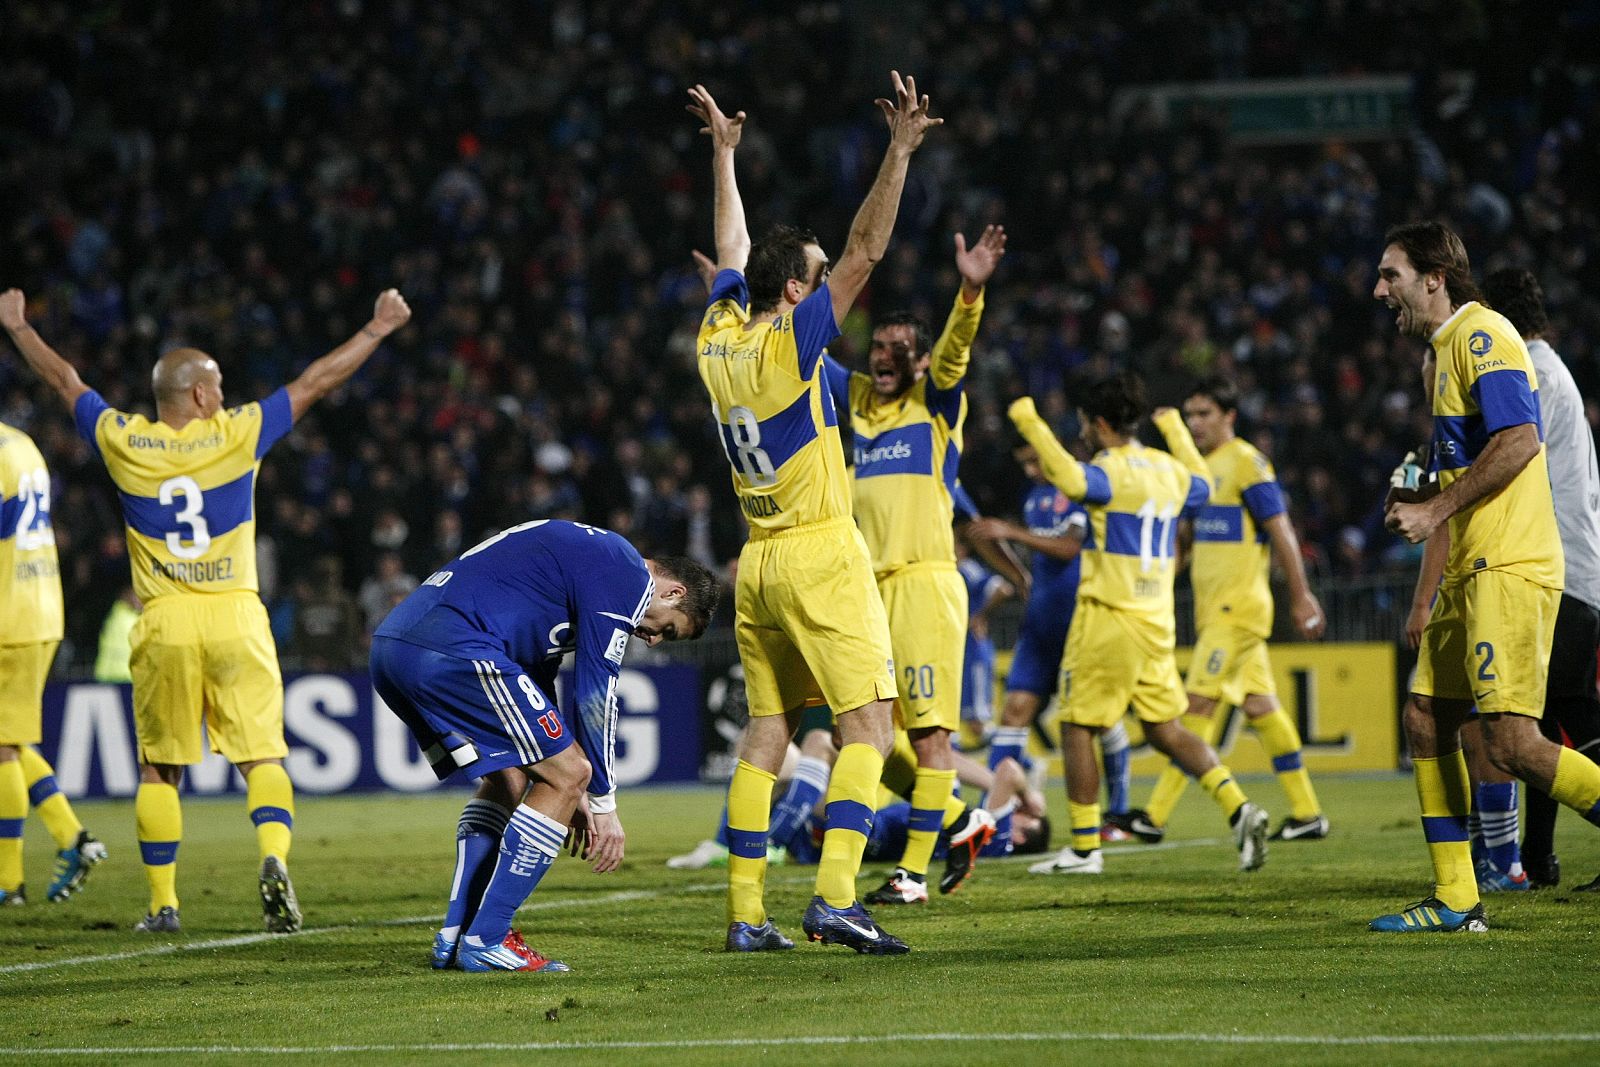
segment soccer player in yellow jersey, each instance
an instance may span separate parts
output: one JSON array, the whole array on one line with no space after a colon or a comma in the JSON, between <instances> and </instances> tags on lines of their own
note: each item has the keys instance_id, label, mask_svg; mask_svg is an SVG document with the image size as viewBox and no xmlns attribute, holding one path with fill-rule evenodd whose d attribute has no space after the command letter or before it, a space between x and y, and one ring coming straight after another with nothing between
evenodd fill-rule
<instances>
[{"instance_id":1,"label":"soccer player in yellow jersey","mask_svg":"<svg viewBox=\"0 0 1600 1067\"><path fill-rule=\"evenodd\" d=\"M889 880L865 899L870 904L927 902L927 870L941 830L950 832L946 875L940 881L941 892L950 893L970 874L974 859L994 831L986 811L969 809L953 791L956 772L950 734L959 728L962 667L968 616L966 584L955 564L953 494L957 482L967 404L964 386L971 348L983 310L984 288L1005 252L1004 228L991 224L969 250L962 235L956 234L956 265L963 282L942 334L930 347L928 329L913 313L893 312L874 323L866 373L850 373L826 356L830 376L846 376L854 439L854 514L869 551L888 621L897 673L897 727L907 733L916 764L906 848Z\"/></svg>"},{"instance_id":2,"label":"soccer player in yellow jersey","mask_svg":"<svg viewBox=\"0 0 1600 1067\"><path fill-rule=\"evenodd\" d=\"M136 929L164 934L180 930L175 861L183 830L178 792L185 766L201 762L203 721L212 746L236 766L247 782L247 802L261 857L259 886L268 931L298 930L301 918L287 869L293 814L293 791L284 766L282 683L267 616L258 594L254 545L254 481L262 457L309 407L350 377L411 313L401 295L391 288L378 297L372 319L359 332L261 402L223 408L222 375L214 359L192 348L171 349L157 361L152 376L158 419L112 409L27 323L23 294L14 288L0 295L0 322L29 365L74 413L79 431L106 465L122 501L135 591L146 608L133 630L131 668L142 779L136 799L137 831L151 893L149 911Z\"/></svg>"},{"instance_id":3,"label":"soccer player in yellow jersey","mask_svg":"<svg viewBox=\"0 0 1600 1067\"><path fill-rule=\"evenodd\" d=\"M1118 723L1131 703L1151 745L1199 780L1228 817L1240 855L1240 870L1260 868L1266 857L1267 813L1250 802L1212 748L1179 722L1188 704L1175 663L1175 612L1173 599L1177 521L1182 510L1203 505L1211 495L1209 472L1175 409L1161 408L1153 415L1171 453L1145 447L1137 439L1138 425L1147 410L1139 378L1125 373L1092 384L1079 399L1079 419L1084 440L1096 454L1090 463L1080 463L1059 442L1026 396L1012 403L1009 416L1036 453L1046 478L1089 511L1090 527L1084 546L1082 577L1061 670L1059 703L1072 839L1054 859L1029 867L1032 873L1099 874L1104 868L1100 850L1099 769L1094 750L1094 736Z\"/></svg>"},{"instance_id":4,"label":"soccer player in yellow jersey","mask_svg":"<svg viewBox=\"0 0 1600 1067\"><path fill-rule=\"evenodd\" d=\"M1225 717L1215 714L1219 700L1241 709L1271 758L1274 770L1291 803L1291 813L1271 836L1275 840L1324 838L1329 829L1302 761L1299 732L1278 701L1266 643L1273 625L1273 602L1269 579L1268 545L1288 579L1292 615L1299 634L1310 641L1322 636L1324 612L1308 585L1297 539L1269 459L1235 432L1238 390L1227 378L1213 377L1192 388L1183 405L1184 420L1209 469L1213 483L1211 499L1193 514L1190 572L1194 590L1197 637L1185 683L1190 728L1216 746ZM1126 830L1147 841L1158 841L1188 781L1182 771L1170 764L1161 774L1146 811L1132 810L1124 817Z\"/></svg>"},{"instance_id":5,"label":"soccer player in yellow jersey","mask_svg":"<svg viewBox=\"0 0 1600 1067\"><path fill-rule=\"evenodd\" d=\"M28 434L0 422L0 907L24 905L23 868L23 827L30 804L37 809L57 847L56 870L46 895L53 902L63 901L81 887L91 868L106 857L106 847L84 829L56 782L51 766L33 747L41 741L41 697L47 674L63 635L63 607L56 546L51 519L51 481L42 456Z\"/></svg>"},{"instance_id":6,"label":"soccer player in yellow jersey","mask_svg":"<svg viewBox=\"0 0 1600 1067\"><path fill-rule=\"evenodd\" d=\"M1553 630L1564 578L1564 561L1549 482L1535 371L1526 346L1513 324L1478 301L1466 252L1458 236L1438 222L1398 225L1386 235L1373 296L1394 310L1401 335L1429 342L1435 357L1433 463L1438 481L1421 490L1392 489L1386 504L1386 525L1415 544L1448 522L1449 548L1438 593L1419 645L1417 669L1404 720L1436 882L1433 894L1395 914L1380 916L1370 924L1373 930L1401 933L1487 929L1466 829L1472 792L1458 733L1475 703L1489 760L1600 825L1600 767L1584 756L1545 739L1540 732Z\"/></svg>"},{"instance_id":7,"label":"soccer player in yellow jersey","mask_svg":"<svg viewBox=\"0 0 1600 1067\"><path fill-rule=\"evenodd\" d=\"M895 677L887 621L864 542L851 517L849 477L835 429L839 416L824 380L822 354L887 248L910 158L935 120L911 78L893 74L896 101L877 100L888 121L890 141L883 163L854 220L839 262L832 268L814 236L791 227L778 227L752 246L736 182L734 159L745 115L725 116L703 86L690 90L690 109L712 139L717 273L698 337L699 367L733 472L734 488L752 531L739 559L735 592L735 634L746 676L750 715L728 796L729 880L728 951L761 951L793 947L767 917L763 897L771 791L798 717L808 701L821 697L834 712L842 746L827 792L826 834L813 899L802 922L808 937L874 954L903 954L908 946L879 927L856 899L855 882L867 839L884 757L891 747Z\"/></svg>"}]
</instances>

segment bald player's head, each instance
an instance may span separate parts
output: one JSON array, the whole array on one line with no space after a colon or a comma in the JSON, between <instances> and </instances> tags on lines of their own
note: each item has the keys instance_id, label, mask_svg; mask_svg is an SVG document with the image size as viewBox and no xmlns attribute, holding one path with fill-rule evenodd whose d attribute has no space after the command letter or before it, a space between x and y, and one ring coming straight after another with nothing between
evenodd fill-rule
<instances>
[{"instance_id":1,"label":"bald player's head","mask_svg":"<svg viewBox=\"0 0 1600 1067\"><path fill-rule=\"evenodd\" d=\"M191 348L176 348L159 357L152 374L152 384L161 417L166 420L169 414L183 420L191 418L209 418L220 410L222 398L220 369L214 360L204 352Z\"/></svg>"}]
</instances>

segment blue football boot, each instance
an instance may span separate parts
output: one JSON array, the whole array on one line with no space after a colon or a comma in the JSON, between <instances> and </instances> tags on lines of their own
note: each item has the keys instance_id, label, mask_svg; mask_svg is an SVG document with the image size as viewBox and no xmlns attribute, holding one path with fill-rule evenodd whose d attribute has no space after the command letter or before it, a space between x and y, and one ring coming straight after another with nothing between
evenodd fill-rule
<instances>
[{"instance_id":1,"label":"blue football boot","mask_svg":"<svg viewBox=\"0 0 1600 1067\"><path fill-rule=\"evenodd\" d=\"M810 940L830 944L840 944L852 948L859 953L881 955L899 955L911 951L905 943L882 929L858 901L846 908L831 907L819 896L814 896L803 918L803 928Z\"/></svg>"},{"instance_id":2,"label":"blue football boot","mask_svg":"<svg viewBox=\"0 0 1600 1067\"><path fill-rule=\"evenodd\" d=\"M758 925L736 922L729 925L724 949L729 952L752 952L788 950L794 947L794 942L780 932L770 918L765 923Z\"/></svg>"},{"instance_id":3,"label":"blue football boot","mask_svg":"<svg viewBox=\"0 0 1600 1067\"><path fill-rule=\"evenodd\" d=\"M438 970L445 970L456 966L457 941L446 939L442 933L436 933L432 947L431 962L431 968Z\"/></svg>"},{"instance_id":4,"label":"blue football boot","mask_svg":"<svg viewBox=\"0 0 1600 1067\"><path fill-rule=\"evenodd\" d=\"M1400 913L1383 915L1369 922L1369 929L1380 932L1399 933L1448 932L1462 931L1480 933L1488 930L1483 907L1481 901L1465 912L1448 908L1438 897L1430 897L1410 905Z\"/></svg>"}]
</instances>

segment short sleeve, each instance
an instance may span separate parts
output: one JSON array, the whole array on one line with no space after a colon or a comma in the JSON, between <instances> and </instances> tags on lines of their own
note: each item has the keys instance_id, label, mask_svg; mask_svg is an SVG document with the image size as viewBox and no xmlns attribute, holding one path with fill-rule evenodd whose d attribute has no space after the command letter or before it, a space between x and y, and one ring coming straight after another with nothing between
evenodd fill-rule
<instances>
[{"instance_id":1,"label":"short sleeve","mask_svg":"<svg viewBox=\"0 0 1600 1067\"><path fill-rule=\"evenodd\" d=\"M74 419L79 434L86 440L98 456L100 450L97 433L100 416L111 408L97 391L90 389L79 397L74 407Z\"/></svg>"},{"instance_id":2,"label":"short sleeve","mask_svg":"<svg viewBox=\"0 0 1600 1067\"><path fill-rule=\"evenodd\" d=\"M802 380L809 380L826 346L838 336L839 331L835 321L829 286L823 284L795 308L791 315L799 374Z\"/></svg>"},{"instance_id":3,"label":"short sleeve","mask_svg":"<svg viewBox=\"0 0 1600 1067\"><path fill-rule=\"evenodd\" d=\"M1519 369L1497 369L1481 375L1472 383L1471 394L1483 417L1485 429L1492 434L1511 427L1530 423L1540 426L1540 414L1527 373Z\"/></svg>"},{"instance_id":4,"label":"short sleeve","mask_svg":"<svg viewBox=\"0 0 1600 1067\"><path fill-rule=\"evenodd\" d=\"M1201 507L1209 501L1211 493L1211 486L1208 480L1197 475L1190 474L1188 490L1184 506L1186 510Z\"/></svg>"},{"instance_id":5,"label":"short sleeve","mask_svg":"<svg viewBox=\"0 0 1600 1067\"><path fill-rule=\"evenodd\" d=\"M1087 487L1081 498L1082 503L1089 505L1104 505L1110 502L1112 493L1109 477L1103 469L1092 463L1083 465L1083 470L1087 483Z\"/></svg>"},{"instance_id":6,"label":"short sleeve","mask_svg":"<svg viewBox=\"0 0 1600 1067\"><path fill-rule=\"evenodd\" d=\"M741 307L748 307L748 290L745 278L740 272L732 269L722 269L716 276L713 281L707 303L708 308L726 300L731 301Z\"/></svg>"},{"instance_id":7,"label":"short sleeve","mask_svg":"<svg viewBox=\"0 0 1600 1067\"><path fill-rule=\"evenodd\" d=\"M292 429L293 423L291 404L286 388L281 387L260 402L261 420L261 427L255 450L255 459L261 459L272 446Z\"/></svg>"},{"instance_id":8,"label":"short sleeve","mask_svg":"<svg viewBox=\"0 0 1600 1067\"><path fill-rule=\"evenodd\" d=\"M1261 481L1243 490L1241 495L1243 503L1250 513L1255 523L1259 526L1287 510L1279 484L1275 481Z\"/></svg>"}]
</instances>

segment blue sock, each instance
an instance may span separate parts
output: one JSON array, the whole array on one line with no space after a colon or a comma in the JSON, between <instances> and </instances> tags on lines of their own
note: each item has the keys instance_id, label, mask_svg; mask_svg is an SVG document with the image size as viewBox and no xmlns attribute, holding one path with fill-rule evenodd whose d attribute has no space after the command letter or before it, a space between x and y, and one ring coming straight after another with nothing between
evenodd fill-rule
<instances>
[{"instance_id":1,"label":"blue sock","mask_svg":"<svg viewBox=\"0 0 1600 1067\"><path fill-rule=\"evenodd\" d=\"M991 744L988 768L993 769L999 765L1002 760L1009 757L1021 763L1024 758L1028 737L1028 727L1002 727L996 729Z\"/></svg>"},{"instance_id":2,"label":"blue sock","mask_svg":"<svg viewBox=\"0 0 1600 1067\"><path fill-rule=\"evenodd\" d=\"M465 944L476 948L499 945L510 931L513 915L534 890L561 850L567 833L567 826L523 804L511 815L501 839L492 877L484 892L480 906L465 935Z\"/></svg>"},{"instance_id":3,"label":"blue sock","mask_svg":"<svg viewBox=\"0 0 1600 1067\"><path fill-rule=\"evenodd\" d=\"M1498 870L1513 877L1522 873L1519 844L1518 807L1518 784L1514 781L1501 783L1482 783L1477 786L1476 797L1485 849L1488 858Z\"/></svg>"},{"instance_id":4,"label":"blue sock","mask_svg":"<svg viewBox=\"0 0 1600 1067\"><path fill-rule=\"evenodd\" d=\"M996 830L988 845L983 849L981 855L988 857L999 857L1009 855L1012 850L1012 836L1013 814L1018 803L1014 799L992 813L996 821Z\"/></svg>"},{"instance_id":5,"label":"blue sock","mask_svg":"<svg viewBox=\"0 0 1600 1067\"><path fill-rule=\"evenodd\" d=\"M1125 814L1129 809L1129 796L1131 780L1131 750L1125 723L1120 720L1114 727L1101 733L1100 739L1107 792L1107 814Z\"/></svg>"},{"instance_id":6,"label":"blue sock","mask_svg":"<svg viewBox=\"0 0 1600 1067\"><path fill-rule=\"evenodd\" d=\"M715 837L717 843L725 848L729 847L728 829L729 830L727 802L725 802L723 806L720 819Z\"/></svg>"},{"instance_id":7,"label":"blue sock","mask_svg":"<svg viewBox=\"0 0 1600 1067\"><path fill-rule=\"evenodd\" d=\"M458 821L457 842L457 859L450 897L441 933L447 940L456 941L462 927L471 922L494 868L490 859L496 852L511 812L491 801L475 798L467 802Z\"/></svg>"},{"instance_id":8,"label":"blue sock","mask_svg":"<svg viewBox=\"0 0 1600 1067\"><path fill-rule=\"evenodd\" d=\"M827 791L831 768L825 761L812 757L801 756L785 793L771 813L768 834L769 845L785 848L807 821L817 802Z\"/></svg>"}]
</instances>

